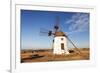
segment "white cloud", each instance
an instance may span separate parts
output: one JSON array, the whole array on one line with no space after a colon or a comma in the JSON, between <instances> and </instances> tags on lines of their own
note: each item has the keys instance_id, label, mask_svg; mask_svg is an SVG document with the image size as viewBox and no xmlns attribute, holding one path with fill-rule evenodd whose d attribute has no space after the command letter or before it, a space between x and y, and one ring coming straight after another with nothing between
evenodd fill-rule
<instances>
[{"instance_id":1,"label":"white cloud","mask_svg":"<svg viewBox=\"0 0 100 73\"><path fill-rule=\"evenodd\" d=\"M81 32L86 31L89 29L89 15L85 13L78 13L74 14L70 19L67 19L66 24L70 25L69 26L68 30L70 31L69 34L77 32Z\"/></svg>"}]
</instances>

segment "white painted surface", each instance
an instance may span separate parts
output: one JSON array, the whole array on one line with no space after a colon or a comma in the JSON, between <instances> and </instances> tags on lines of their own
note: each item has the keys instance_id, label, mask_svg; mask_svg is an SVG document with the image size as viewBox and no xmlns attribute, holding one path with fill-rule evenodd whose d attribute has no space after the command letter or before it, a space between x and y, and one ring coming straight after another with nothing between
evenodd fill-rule
<instances>
[{"instance_id":1,"label":"white painted surface","mask_svg":"<svg viewBox=\"0 0 100 73\"><path fill-rule=\"evenodd\" d=\"M18 57L16 57L17 61L15 62L17 62L16 67L17 68L16 71L26 72L27 70L27 72L32 71L33 71L34 68L34 72L40 70L38 69L45 70L50 70L55 69L53 70L59 69L63 68L61 69L66 69L70 67L71 67L72 70L72 67L76 67L75 68L79 66L83 67L84 66L90 66L92 64L93 66L94 62L94 57L93 59L94 55L92 57L91 55L91 60L86 61L88 60L82 61L84 60L80 61L69 61L65 62L67 61L63 62L65 61L61 62L60 61L58 62L49 62L35 63L29 63L25 64L27 63L19 64L18 60L19 58L20 60L19 55L15 55ZM33 6L28 5L30 6L22 6L18 5L18 7L16 9L20 10L21 8L26 9L37 9L35 10L39 9L55 11L55 10L66 11L77 11L82 12L80 11L84 12L82 11L86 12L93 12L90 10L92 9L84 9L84 8L82 9L76 8L77 9L73 8L75 9L71 8L66 9L68 8L61 8L51 7L47 7ZM18 24L20 21L18 17L17 19L18 16L15 18L19 21ZM92 21L94 20L92 19L91 23L92 22L91 24L92 25L95 23L93 22ZM16 54L20 54L19 53L19 52L17 49L16 52L17 50ZM17 37L16 36L17 40L19 39L20 41L20 39L21 38ZM92 13L91 17L92 18L94 18L92 15L94 14ZM16 41L17 43L15 44L20 44L18 43L20 42ZM19 11L17 14L18 15L20 15ZM20 47L19 49L17 45L16 47L20 50ZM93 51L92 49L91 54ZM19 23L18 25L20 25ZM93 42L92 40L91 42ZM93 47L93 44L92 45Z\"/></svg>"},{"instance_id":2,"label":"white painted surface","mask_svg":"<svg viewBox=\"0 0 100 73\"><path fill-rule=\"evenodd\" d=\"M99 50L97 51L96 52L96 56L97 66L93 67L81 67L81 65L78 67L73 67L75 66L68 68L69 67L65 68L67 67L61 68L57 68L59 67L53 68L53 70L46 68L48 69L43 68L46 70L42 71L41 69L38 69L38 72L20 72L23 73L67 73L65 72L74 73L81 73L79 72L83 73L87 72L85 73L100 73L100 24L99 26L100 22L100 12L99 8L100 10L100 5L99 1L95 0L66 0L67 3L80 4L96 5L97 11L97 19L96 17L97 21L97 24L94 24L97 26L96 33L98 33L96 39L96 44L95 49ZM10 9L9 4L9 0L1 0L0 3L0 8L1 10L0 15L0 19L2 19L0 22L1 23L0 28L0 32L2 35L0 39L0 44L3 44L1 45L0 46L1 49L0 54L0 58L4 58L1 60L0 61L0 73L9 73L8 70L10 66L9 67L9 63L10 59L9 61L10 55L10 46L9 48L10 36L9 38L10 32L9 34L10 30L10 25L9 20L10 16L9 13L10 15L9 10L10 10L9 7ZM45 1L45 2L54 1L56 0L46 0ZM57 0L58 1L56 2L61 1L64 3L66 2L63 0ZM32 0L35 1L44 1L44 0ZM4 55L4 51L5 53L7 55ZM29 0L25 0L27 1L29 1ZM55 65L55 64L56 63L52 64ZM59 65L57 64L56 64L57 66ZM22 0L24 1L26 1L24 0ZM6 19L5 17L6 15ZM44 64L43 66L45 66ZM34 71L34 68L33 69Z\"/></svg>"},{"instance_id":3,"label":"white painted surface","mask_svg":"<svg viewBox=\"0 0 100 73\"><path fill-rule=\"evenodd\" d=\"M55 37L54 40L54 44L53 53L56 54L69 54L67 46L67 38L64 36L57 36L59 37ZM62 50L61 45L62 42L64 45L64 50ZM62 39L64 40L61 40Z\"/></svg>"}]
</instances>

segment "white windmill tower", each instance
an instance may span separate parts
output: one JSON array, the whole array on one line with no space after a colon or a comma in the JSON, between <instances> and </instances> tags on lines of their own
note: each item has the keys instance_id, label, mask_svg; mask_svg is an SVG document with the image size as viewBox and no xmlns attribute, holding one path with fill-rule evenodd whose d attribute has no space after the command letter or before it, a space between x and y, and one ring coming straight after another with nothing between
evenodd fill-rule
<instances>
[{"instance_id":1,"label":"white windmill tower","mask_svg":"<svg viewBox=\"0 0 100 73\"><path fill-rule=\"evenodd\" d=\"M65 32L62 32L59 26L59 17L57 17L55 27L54 25L55 32L54 33L53 46L53 53L56 54L69 54L67 43L67 38L65 34L63 33Z\"/></svg>"},{"instance_id":2,"label":"white windmill tower","mask_svg":"<svg viewBox=\"0 0 100 73\"><path fill-rule=\"evenodd\" d=\"M70 50L68 48L68 43L66 42L70 41L70 43L74 46L76 50L80 53L80 52L74 44L68 37L61 29L59 25L60 25L59 18L58 16L56 19L56 24L54 26L54 31L49 30L48 32L46 31L48 30L42 31L40 32L45 33L49 33L48 34L48 36L52 36L52 34L54 38L53 39L53 45L52 50L53 48L53 54L60 54L58 55L63 54L69 54L70 52Z\"/></svg>"}]
</instances>

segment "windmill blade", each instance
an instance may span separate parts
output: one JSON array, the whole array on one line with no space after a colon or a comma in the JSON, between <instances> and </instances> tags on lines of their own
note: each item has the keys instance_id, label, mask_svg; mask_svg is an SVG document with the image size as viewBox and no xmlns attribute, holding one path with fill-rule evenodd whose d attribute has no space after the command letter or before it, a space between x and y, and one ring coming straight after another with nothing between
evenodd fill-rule
<instances>
[{"instance_id":1,"label":"windmill blade","mask_svg":"<svg viewBox=\"0 0 100 73\"><path fill-rule=\"evenodd\" d=\"M56 22L54 26L55 31L59 30L60 26L59 27L60 23L60 19L57 15L56 20Z\"/></svg>"},{"instance_id":2,"label":"windmill blade","mask_svg":"<svg viewBox=\"0 0 100 73\"><path fill-rule=\"evenodd\" d=\"M56 18L56 24L54 25L59 26L60 22L60 17L58 15Z\"/></svg>"},{"instance_id":3,"label":"windmill blade","mask_svg":"<svg viewBox=\"0 0 100 73\"><path fill-rule=\"evenodd\" d=\"M40 35L48 35L49 36L54 35L52 31L47 29L41 28L40 31Z\"/></svg>"},{"instance_id":4,"label":"windmill blade","mask_svg":"<svg viewBox=\"0 0 100 73\"><path fill-rule=\"evenodd\" d=\"M69 41L74 47L76 51L78 51L79 54L81 54L80 50L76 47L76 46L71 40L68 36L66 36Z\"/></svg>"},{"instance_id":5,"label":"windmill blade","mask_svg":"<svg viewBox=\"0 0 100 73\"><path fill-rule=\"evenodd\" d=\"M42 36L47 36L49 31L49 30L42 28L40 28L40 30L39 35Z\"/></svg>"},{"instance_id":6,"label":"windmill blade","mask_svg":"<svg viewBox=\"0 0 100 73\"><path fill-rule=\"evenodd\" d=\"M40 28L40 33L42 34L46 34L46 36L49 32L49 30L44 28Z\"/></svg>"},{"instance_id":7,"label":"windmill blade","mask_svg":"<svg viewBox=\"0 0 100 73\"><path fill-rule=\"evenodd\" d=\"M40 31L39 35L42 36L48 36L48 33L50 32L44 31Z\"/></svg>"},{"instance_id":8,"label":"windmill blade","mask_svg":"<svg viewBox=\"0 0 100 73\"><path fill-rule=\"evenodd\" d=\"M44 28L40 28L40 32L49 32L49 30Z\"/></svg>"},{"instance_id":9,"label":"windmill blade","mask_svg":"<svg viewBox=\"0 0 100 73\"><path fill-rule=\"evenodd\" d=\"M40 31L40 33L47 34L48 34L49 31Z\"/></svg>"},{"instance_id":10,"label":"windmill blade","mask_svg":"<svg viewBox=\"0 0 100 73\"><path fill-rule=\"evenodd\" d=\"M40 32L39 35L42 36L48 36L48 32Z\"/></svg>"}]
</instances>

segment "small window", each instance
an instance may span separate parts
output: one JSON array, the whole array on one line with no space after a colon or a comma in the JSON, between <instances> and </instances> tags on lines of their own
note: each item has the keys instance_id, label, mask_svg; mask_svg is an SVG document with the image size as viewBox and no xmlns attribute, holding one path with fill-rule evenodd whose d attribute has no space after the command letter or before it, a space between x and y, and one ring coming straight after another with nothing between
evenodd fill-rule
<instances>
[{"instance_id":1,"label":"small window","mask_svg":"<svg viewBox=\"0 0 100 73\"><path fill-rule=\"evenodd\" d=\"M60 39L63 40L63 38Z\"/></svg>"},{"instance_id":2,"label":"small window","mask_svg":"<svg viewBox=\"0 0 100 73\"><path fill-rule=\"evenodd\" d=\"M54 40L53 41L54 43Z\"/></svg>"}]
</instances>

